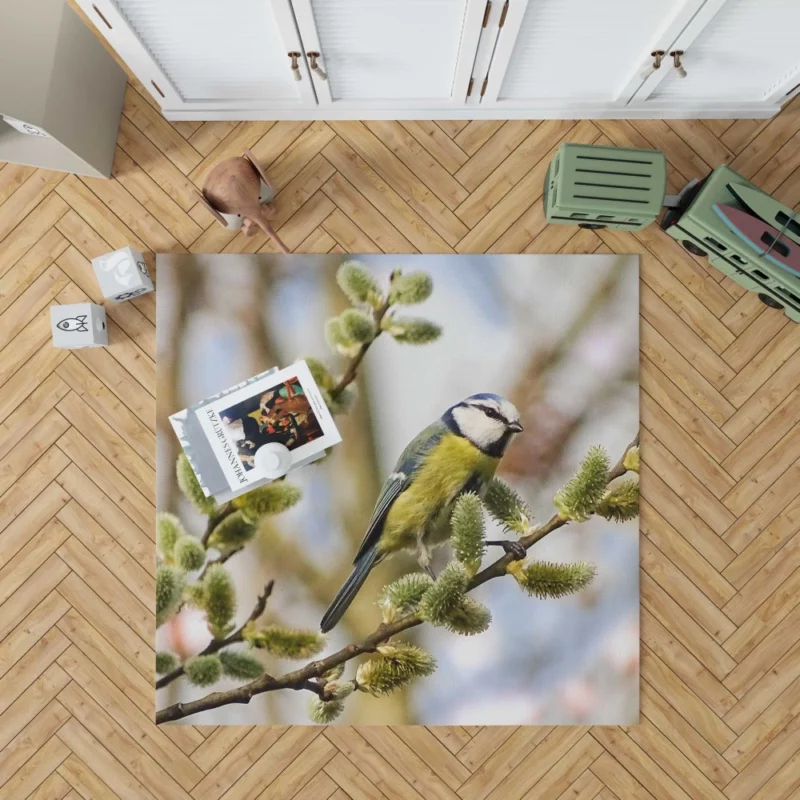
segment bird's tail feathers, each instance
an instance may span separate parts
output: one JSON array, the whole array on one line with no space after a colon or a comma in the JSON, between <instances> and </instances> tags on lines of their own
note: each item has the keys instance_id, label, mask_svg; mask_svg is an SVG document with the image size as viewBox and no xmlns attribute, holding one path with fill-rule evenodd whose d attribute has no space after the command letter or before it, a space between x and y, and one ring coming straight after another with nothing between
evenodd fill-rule
<instances>
[{"instance_id":1,"label":"bird's tail feathers","mask_svg":"<svg viewBox=\"0 0 800 800\"><path fill-rule=\"evenodd\" d=\"M330 631L339 621L366 580L370 572L379 559L377 548L373 547L366 551L356 560L352 572L336 595L321 621L320 628L323 633Z\"/></svg>"}]
</instances>

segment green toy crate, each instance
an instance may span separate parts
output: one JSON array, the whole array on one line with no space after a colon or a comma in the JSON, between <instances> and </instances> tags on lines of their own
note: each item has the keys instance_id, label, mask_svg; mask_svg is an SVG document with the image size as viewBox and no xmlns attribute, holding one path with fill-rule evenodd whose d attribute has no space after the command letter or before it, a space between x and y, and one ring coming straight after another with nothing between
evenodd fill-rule
<instances>
[{"instance_id":1,"label":"green toy crate","mask_svg":"<svg viewBox=\"0 0 800 800\"><path fill-rule=\"evenodd\" d=\"M658 151L565 143L560 146L547 171L544 187L544 203L547 221L551 223L576 224L585 228L612 228L624 230L639 230L654 222L662 209L666 191L666 160L664 154Z\"/></svg>"},{"instance_id":2,"label":"green toy crate","mask_svg":"<svg viewBox=\"0 0 800 800\"><path fill-rule=\"evenodd\" d=\"M753 184L727 166L720 166L699 183L691 184L679 195L678 206L667 211L661 222L661 228L669 235L680 242L686 250L700 257L708 256L711 264L746 289L756 292L761 300L770 307L783 309L788 317L796 322L800 322L800 276L796 276L763 258L725 224L713 209L714 204L720 203L747 211L727 187L729 183L743 185L761 191Z\"/></svg>"}]
</instances>

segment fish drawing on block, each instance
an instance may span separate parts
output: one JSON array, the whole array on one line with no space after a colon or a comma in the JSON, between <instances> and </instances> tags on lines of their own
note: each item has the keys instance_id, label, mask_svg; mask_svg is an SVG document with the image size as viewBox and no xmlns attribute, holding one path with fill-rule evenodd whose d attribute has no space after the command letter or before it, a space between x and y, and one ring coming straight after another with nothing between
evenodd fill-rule
<instances>
[{"instance_id":1,"label":"fish drawing on block","mask_svg":"<svg viewBox=\"0 0 800 800\"><path fill-rule=\"evenodd\" d=\"M713 209L728 227L760 255L783 270L800 276L800 246L785 236L778 230L762 220L734 207L724 204L714 204Z\"/></svg>"},{"instance_id":2,"label":"fish drawing on block","mask_svg":"<svg viewBox=\"0 0 800 800\"><path fill-rule=\"evenodd\" d=\"M86 322L87 315L80 315L78 316L61 320L57 324L57 328L63 331L68 332L72 331L79 332L84 332L88 331L88 326Z\"/></svg>"}]
</instances>

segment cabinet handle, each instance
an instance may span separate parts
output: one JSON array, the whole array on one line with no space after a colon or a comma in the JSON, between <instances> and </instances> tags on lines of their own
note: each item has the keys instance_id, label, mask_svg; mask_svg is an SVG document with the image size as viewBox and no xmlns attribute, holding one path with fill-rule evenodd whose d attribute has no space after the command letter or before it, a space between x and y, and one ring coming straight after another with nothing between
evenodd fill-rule
<instances>
[{"instance_id":1,"label":"cabinet handle","mask_svg":"<svg viewBox=\"0 0 800 800\"><path fill-rule=\"evenodd\" d=\"M640 74L640 77L645 80L654 72L660 68L666 51L657 50L650 53L653 60L652 64L647 66Z\"/></svg>"},{"instance_id":2,"label":"cabinet handle","mask_svg":"<svg viewBox=\"0 0 800 800\"><path fill-rule=\"evenodd\" d=\"M300 81L302 77L299 66L298 60L301 56L301 52L292 51L287 54L291 60L291 68L293 75L295 81Z\"/></svg>"},{"instance_id":3,"label":"cabinet handle","mask_svg":"<svg viewBox=\"0 0 800 800\"><path fill-rule=\"evenodd\" d=\"M321 58L321 54L315 51L311 51L306 54L310 62L310 68L321 80L326 81L327 79L327 73L322 68L318 66L317 59Z\"/></svg>"},{"instance_id":4,"label":"cabinet handle","mask_svg":"<svg viewBox=\"0 0 800 800\"><path fill-rule=\"evenodd\" d=\"M687 78L687 73L682 63L681 58L684 54L683 50L670 51L670 55L673 59L674 67L676 70L679 78Z\"/></svg>"},{"instance_id":5,"label":"cabinet handle","mask_svg":"<svg viewBox=\"0 0 800 800\"><path fill-rule=\"evenodd\" d=\"M98 16L107 27L109 30L113 30L113 27L108 20L99 9L96 5L92 4L92 8Z\"/></svg>"}]
</instances>

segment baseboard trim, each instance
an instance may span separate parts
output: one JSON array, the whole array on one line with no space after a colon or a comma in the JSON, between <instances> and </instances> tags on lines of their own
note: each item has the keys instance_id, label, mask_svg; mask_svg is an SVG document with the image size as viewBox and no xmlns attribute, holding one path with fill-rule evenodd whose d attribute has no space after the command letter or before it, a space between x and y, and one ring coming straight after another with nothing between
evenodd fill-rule
<instances>
[{"instance_id":1,"label":"baseboard trim","mask_svg":"<svg viewBox=\"0 0 800 800\"><path fill-rule=\"evenodd\" d=\"M458 109L448 108L350 108L331 106L313 108L275 109L229 108L163 108L162 113L169 121L247 121L270 120L282 121L303 120L452 120L460 119L479 120L510 119L767 119L781 111L781 106L759 103L746 105L715 106L707 104L678 107L674 106L620 107L621 106L570 108L485 108L470 106Z\"/></svg>"}]
</instances>

